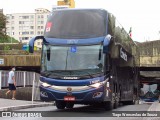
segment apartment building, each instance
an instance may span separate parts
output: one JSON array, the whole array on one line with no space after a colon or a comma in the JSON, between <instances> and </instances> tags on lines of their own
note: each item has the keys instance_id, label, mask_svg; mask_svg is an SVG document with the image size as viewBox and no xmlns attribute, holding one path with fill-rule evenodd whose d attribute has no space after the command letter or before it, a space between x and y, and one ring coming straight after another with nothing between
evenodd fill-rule
<instances>
[{"instance_id":1,"label":"apartment building","mask_svg":"<svg viewBox=\"0 0 160 120\"><path fill-rule=\"evenodd\" d=\"M0 13L3 13L3 9L0 9Z\"/></svg>"},{"instance_id":2,"label":"apartment building","mask_svg":"<svg viewBox=\"0 0 160 120\"><path fill-rule=\"evenodd\" d=\"M32 37L39 36L44 34L44 30L48 16L49 16L50 11L46 9L40 8L36 9L35 8L35 13L19 13L7 14L7 23L6 25L7 31L6 31L9 36L13 37L23 43L29 44L28 43L29 41ZM34 45L40 48L41 48L41 45L42 41L37 41Z\"/></svg>"}]
</instances>

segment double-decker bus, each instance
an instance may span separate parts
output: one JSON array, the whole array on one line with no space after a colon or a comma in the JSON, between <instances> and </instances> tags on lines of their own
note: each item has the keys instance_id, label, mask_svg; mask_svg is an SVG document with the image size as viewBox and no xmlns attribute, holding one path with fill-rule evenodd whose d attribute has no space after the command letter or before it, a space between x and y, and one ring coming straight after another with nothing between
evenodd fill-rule
<instances>
[{"instance_id":1,"label":"double-decker bus","mask_svg":"<svg viewBox=\"0 0 160 120\"><path fill-rule=\"evenodd\" d=\"M30 52L33 53L34 43L35 40L41 39L43 40L42 49L40 85L40 96L41 100L46 101L55 101L57 109L73 108L74 104L79 104L98 105L102 107L107 110L110 110L117 107L121 101L123 104L134 104L136 99L138 98L138 80L139 72L138 68L139 62L139 57L136 44L132 40L128 34L113 15L107 11L103 9L65 9L63 10L56 10L51 13L49 17L45 27L44 36L37 36L31 39L29 43Z\"/></svg>"}]
</instances>

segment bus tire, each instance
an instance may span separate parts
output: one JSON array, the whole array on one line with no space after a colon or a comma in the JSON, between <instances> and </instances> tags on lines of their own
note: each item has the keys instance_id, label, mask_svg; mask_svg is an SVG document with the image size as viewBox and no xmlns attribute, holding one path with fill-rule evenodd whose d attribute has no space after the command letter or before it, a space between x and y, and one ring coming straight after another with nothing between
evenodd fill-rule
<instances>
[{"instance_id":1,"label":"bus tire","mask_svg":"<svg viewBox=\"0 0 160 120\"><path fill-rule=\"evenodd\" d=\"M69 102L67 103L66 104L66 108L71 109L73 108L74 104L74 103Z\"/></svg>"},{"instance_id":2,"label":"bus tire","mask_svg":"<svg viewBox=\"0 0 160 120\"><path fill-rule=\"evenodd\" d=\"M119 105L119 101L120 99L118 93L115 97L114 109L116 109Z\"/></svg>"},{"instance_id":3,"label":"bus tire","mask_svg":"<svg viewBox=\"0 0 160 120\"><path fill-rule=\"evenodd\" d=\"M56 101L56 105L57 109L64 109L66 107L66 103L62 101Z\"/></svg>"},{"instance_id":4,"label":"bus tire","mask_svg":"<svg viewBox=\"0 0 160 120\"><path fill-rule=\"evenodd\" d=\"M104 102L104 106L105 110L113 110L111 109L115 108L115 94L113 92L112 95L111 101L108 101Z\"/></svg>"},{"instance_id":5,"label":"bus tire","mask_svg":"<svg viewBox=\"0 0 160 120\"><path fill-rule=\"evenodd\" d=\"M112 101L106 101L108 102L104 102L103 106L105 110L107 110L108 111L113 109L114 107L114 103L113 105Z\"/></svg>"}]
</instances>

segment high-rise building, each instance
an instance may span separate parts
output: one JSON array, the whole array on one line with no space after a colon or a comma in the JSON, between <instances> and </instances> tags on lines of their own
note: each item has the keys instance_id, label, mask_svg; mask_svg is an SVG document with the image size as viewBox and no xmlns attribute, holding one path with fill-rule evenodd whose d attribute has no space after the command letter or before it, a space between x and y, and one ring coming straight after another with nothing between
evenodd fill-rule
<instances>
[{"instance_id":1,"label":"high-rise building","mask_svg":"<svg viewBox=\"0 0 160 120\"><path fill-rule=\"evenodd\" d=\"M42 35L44 34L44 30L48 16L49 16L50 11L46 9L40 8L39 9L35 9L35 13L21 13L7 14L7 22L6 26L7 30L6 29L7 35L8 35L15 38L16 39L21 42L24 43L28 44L29 40L33 37ZM38 47L41 47L41 42L39 41L37 41L35 45Z\"/></svg>"},{"instance_id":2,"label":"high-rise building","mask_svg":"<svg viewBox=\"0 0 160 120\"><path fill-rule=\"evenodd\" d=\"M0 13L3 13L3 9L0 9Z\"/></svg>"}]
</instances>

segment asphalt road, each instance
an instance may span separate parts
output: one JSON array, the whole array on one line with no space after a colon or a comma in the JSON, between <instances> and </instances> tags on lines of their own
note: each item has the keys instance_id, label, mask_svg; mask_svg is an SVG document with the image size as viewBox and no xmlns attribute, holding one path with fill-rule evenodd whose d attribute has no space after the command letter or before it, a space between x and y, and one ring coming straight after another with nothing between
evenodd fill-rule
<instances>
[{"instance_id":1,"label":"asphalt road","mask_svg":"<svg viewBox=\"0 0 160 120\"><path fill-rule=\"evenodd\" d=\"M105 110L101 108L97 108L89 106L82 106L78 105L73 108L74 109L57 110L55 106L45 107L32 108L28 109L24 109L16 111L14 112L24 112L22 113L28 112L32 112L30 111L37 113L41 111L44 111L44 113L42 112L42 116L45 115L45 116L48 115L55 116L53 117L44 117L38 118L40 117L35 117L23 118L23 120L76 120L90 120L88 119L97 120L150 120L150 118L134 117L109 117L106 115L112 115L114 114L119 115L116 113L120 113L121 114L122 112L135 111L138 113L141 111L147 111L151 105L152 104L142 104L138 105L133 105L121 106L118 108L111 111L103 111ZM22 120L22 118L20 117L15 117L11 120ZM12 119L10 118L2 118L2 120L10 120ZM154 120L160 120L158 119L151 119Z\"/></svg>"}]
</instances>

